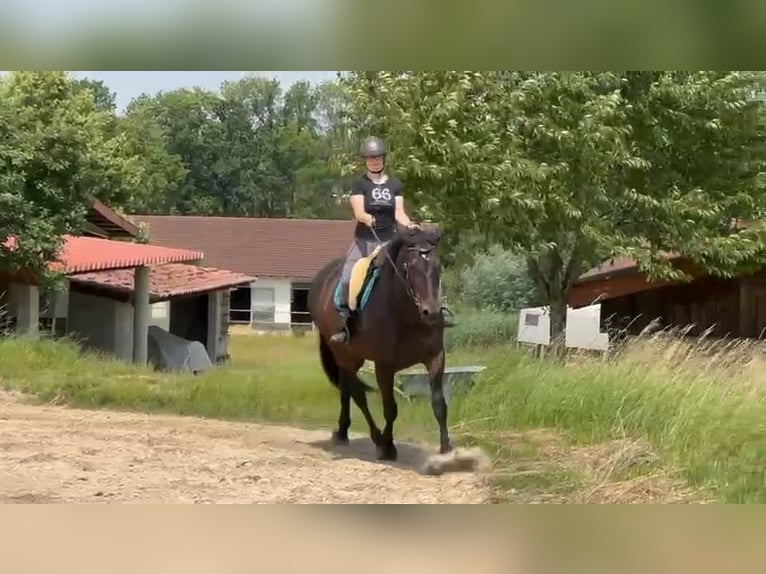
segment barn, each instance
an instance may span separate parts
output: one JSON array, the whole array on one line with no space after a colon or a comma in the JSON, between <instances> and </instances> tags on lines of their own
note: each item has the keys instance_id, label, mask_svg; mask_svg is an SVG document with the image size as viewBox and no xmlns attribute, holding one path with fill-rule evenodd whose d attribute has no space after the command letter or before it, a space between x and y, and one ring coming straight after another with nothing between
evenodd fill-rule
<instances>
[{"instance_id":1,"label":"barn","mask_svg":"<svg viewBox=\"0 0 766 574\"><path fill-rule=\"evenodd\" d=\"M660 328L688 328L688 335L698 336L707 331L714 337L745 338L761 338L766 328L766 272L726 279L697 272L690 261L677 254L668 256L673 265L694 277L693 281L650 281L631 258L617 258L589 271L577 279L570 292L569 305L575 309L597 303L601 305L602 328L613 332L620 331L635 335L655 320Z\"/></svg>"},{"instance_id":2,"label":"barn","mask_svg":"<svg viewBox=\"0 0 766 574\"><path fill-rule=\"evenodd\" d=\"M266 331L304 330L313 328L307 305L307 295L312 277L330 260L345 255L352 240L355 222L350 220L294 219L196 216L160 216L132 215L132 221L148 226L149 242L154 245L204 252L205 264L256 277L253 282L232 291L229 315L231 323L246 324L257 330Z\"/></svg>"}]
</instances>

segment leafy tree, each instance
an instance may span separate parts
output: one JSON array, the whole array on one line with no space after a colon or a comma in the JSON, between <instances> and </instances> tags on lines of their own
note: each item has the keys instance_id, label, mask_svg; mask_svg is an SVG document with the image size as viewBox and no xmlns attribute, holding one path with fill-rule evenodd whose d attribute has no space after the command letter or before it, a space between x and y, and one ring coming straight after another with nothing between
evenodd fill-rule
<instances>
[{"instance_id":1,"label":"leafy tree","mask_svg":"<svg viewBox=\"0 0 766 574\"><path fill-rule=\"evenodd\" d=\"M82 78L78 79L70 79L73 93L78 93L84 90L89 91L94 101L96 110L105 112L114 113L116 110L116 94L109 89L101 80L95 80L88 78Z\"/></svg>"},{"instance_id":2,"label":"leafy tree","mask_svg":"<svg viewBox=\"0 0 766 574\"><path fill-rule=\"evenodd\" d=\"M759 219L764 211L763 183L759 177L764 165L761 103L752 98L758 77L741 72L649 73L610 72L526 73L498 72L353 72L345 80L353 96L356 132L381 134L392 143L392 157L420 211L442 220L452 236L478 233L527 254L529 273L551 307L551 342L563 344L567 297L573 282L585 268L610 255L629 255L652 277L678 276L662 253L680 251L709 273L730 274L747 264L751 268L764 262L759 228L735 235L729 224L733 218Z\"/></svg>"},{"instance_id":3,"label":"leafy tree","mask_svg":"<svg viewBox=\"0 0 766 574\"><path fill-rule=\"evenodd\" d=\"M169 155L180 160L185 174L181 181L175 178L176 167L164 163L166 159L161 159L166 170L168 182L165 193L148 203L146 207L155 213L192 214L220 214L226 211L226 200L235 201L235 193L223 194L219 191L226 186L226 175L221 173L223 158L227 158L226 141L223 136L224 127L217 117L221 100L218 95L209 91L196 89L182 89L136 98L127 107L125 128L128 133L137 134L141 127L156 122L159 127ZM155 143L161 135L154 133Z\"/></svg>"},{"instance_id":4,"label":"leafy tree","mask_svg":"<svg viewBox=\"0 0 766 574\"><path fill-rule=\"evenodd\" d=\"M161 124L146 107L137 106L124 116L118 119L115 136L109 142L109 152L116 163L115 169L120 180L120 191L112 194L110 203L114 206L118 205L130 213L167 212L171 210L171 202L177 197L179 190L184 184L188 171L181 157L169 151L169 142Z\"/></svg>"},{"instance_id":5,"label":"leafy tree","mask_svg":"<svg viewBox=\"0 0 766 574\"><path fill-rule=\"evenodd\" d=\"M153 190L144 206L152 212L258 216L263 217L320 217L337 216L340 207L335 193L340 177L333 153L339 132L335 120L345 101L344 94L331 84L313 88L307 82L296 82L284 93L277 81L259 77L247 77L237 81L223 83L219 93L200 90L179 90L138 98L129 105L124 124L133 127L131 150L144 148L144 154L152 159L150 164L136 160L134 168L146 180L149 173L158 174L143 188ZM156 122L158 132L149 139L137 135L143 129L152 134ZM348 209L343 209L340 216L348 217ZM162 154L161 147L165 148L169 155ZM184 175L178 176L182 165Z\"/></svg>"},{"instance_id":6,"label":"leafy tree","mask_svg":"<svg viewBox=\"0 0 766 574\"><path fill-rule=\"evenodd\" d=\"M87 184L88 174L94 165L93 142L98 139L102 120L90 92L75 90L65 72L14 72L0 82L0 239L0 269L12 273L26 271L37 274L44 281L53 278L47 271L47 264L56 258L62 242L62 235L77 233L82 230L91 190Z\"/></svg>"}]
</instances>

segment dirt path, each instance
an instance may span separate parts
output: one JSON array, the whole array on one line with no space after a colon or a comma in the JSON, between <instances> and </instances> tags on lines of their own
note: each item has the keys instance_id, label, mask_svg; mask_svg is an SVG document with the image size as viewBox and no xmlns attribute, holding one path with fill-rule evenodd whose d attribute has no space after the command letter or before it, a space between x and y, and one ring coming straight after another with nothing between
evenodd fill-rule
<instances>
[{"instance_id":1,"label":"dirt path","mask_svg":"<svg viewBox=\"0 0 766 574\"><path fill-rule=\"evenodd\" d=\"M428 454L414 446L398 443L400 459L396 465L375 463L373 446L367 437L355 438L350 446L333 448L328 445L328 432L185 417L71 409L58 406L27 405L18 395L0 391L0 502L89 503L100 502L167 503L487 503L491 494L479 475L459 472L436 477L421 476L417 469Z\"/></svg>"}]
</instances>

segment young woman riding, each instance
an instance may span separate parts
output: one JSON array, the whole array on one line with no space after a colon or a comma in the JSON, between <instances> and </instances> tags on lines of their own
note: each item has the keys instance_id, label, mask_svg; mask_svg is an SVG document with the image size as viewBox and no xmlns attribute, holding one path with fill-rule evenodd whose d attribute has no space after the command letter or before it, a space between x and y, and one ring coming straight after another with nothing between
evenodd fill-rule
<instances>
[{"instance_id":1,"label":"young woman riding","mask_svg":"<svg viewBox=\"0 0 766 574\"><path fill-rule=\"evenodd\" d=\"M381 242L387 242L395 236L399 225L409 228L419 228L417 224L413 223L405 212L404 199L401 193L403 183L397 178L389 175L385 169L386 147L383 141L376 137L367 137L361 145L361 154L365 159L367 171L354 181L351 193L350 201L357 224L355 229L353 242L347 254L341 277L341 293L343 302L340 310L341 326L331 337L331 342L347 342L349 338L347 323L351 314L348 303L350 277L353 266L361 257L365 257Z\"/></svg>"}]
</instances>

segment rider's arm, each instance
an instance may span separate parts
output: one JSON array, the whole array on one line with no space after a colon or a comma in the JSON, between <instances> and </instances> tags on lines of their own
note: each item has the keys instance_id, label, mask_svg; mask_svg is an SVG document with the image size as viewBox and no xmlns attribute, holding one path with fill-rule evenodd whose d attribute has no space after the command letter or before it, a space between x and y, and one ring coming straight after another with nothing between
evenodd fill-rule
<instances>
[{"instance_id":1,"label":"rider's arm","mask_svg":"<svg viewBox=\"0 0 766 574\"><path fill-rule=\"evenodd\" d=\"M354 219L361 222L369 227L372 227L374 220L372 216L364 210L364 190L360 185L359 187L355 186L351 191L351 207L354 211Z\"/></svg>"},{"instance_id":2,"label":"rider's arm","mask_svg":"<svg viewBox=\"0 0 766 574\"><path fill-rule=\"evenodd\" d=\"M404 208L404 199L402 195L397 195L395 199L395 218L397 222L406 227L412 227L413 223L407 215Z\"/></svg>"}]
</instances>

